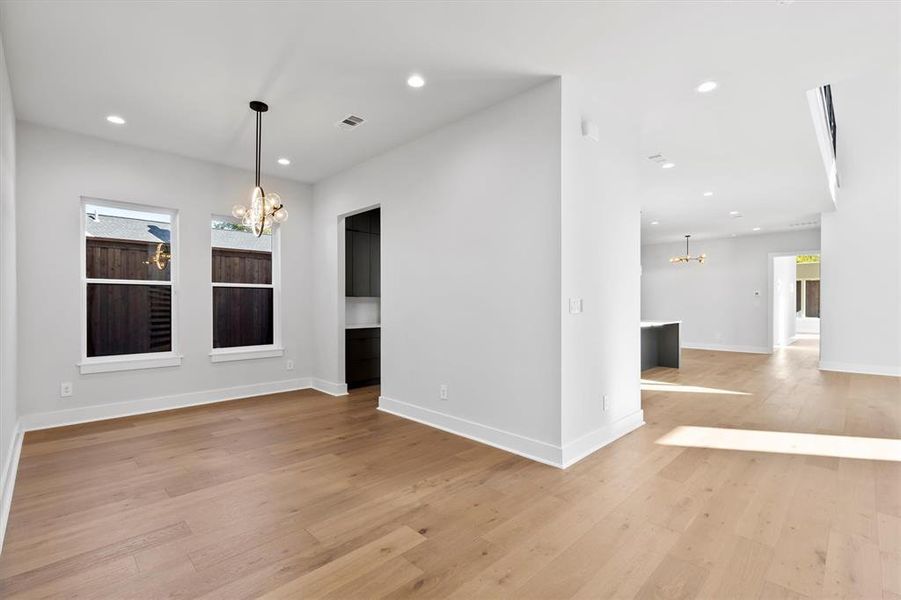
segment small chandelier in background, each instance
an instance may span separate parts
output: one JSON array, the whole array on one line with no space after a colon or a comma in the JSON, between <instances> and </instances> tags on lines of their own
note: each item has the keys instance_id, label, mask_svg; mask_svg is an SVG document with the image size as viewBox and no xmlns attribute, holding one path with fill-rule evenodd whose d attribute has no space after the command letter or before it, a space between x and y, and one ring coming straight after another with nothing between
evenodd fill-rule
<instances>
[{"instance_id":1,"label":"small chandelier in background","mask_svg":"<svg viewBox=\"0 0 901 600\"><path fill-rule=\"evenodd\" d=\"M288 214L281 202L280 196L276 193L265 193L260 183L261 137L261 123L262 113L268 111L268 105L259 101L251 101L249 105L252 110L256 112L255 173L255 186L252 192L249 206L235 205L232 210L232 214L235 218L240 219L243 225L250 228L257 237L261 236L267 227L271 227L275 223L282 223L287 220Z\"/></svg>"},{"instance_id":2,"label":"small chandelier in background","mask_svg":"<svg viewBox=\"0 0 901 600\"><path fill-rule=\"evenodd\" d=\"M696 257L691 256L689 249L689 243L690 235L685 235L686 243L686 250L685 255L677 256L670 258L670 264L681 264L688 263L692 261L696 261L702 265L706 260L706 254L701 254Z\"/></svg>"},{"instance_id":3,"label":"small chandelier in background","mask_svg":"<svg viewBox=\"0 0 901 600\"><path fill-rule=\"evenodd\" d=\"M148 260L144 261L144 265L154 265L161 271L165 269L172 257L172 256L167 247L164 243L158 243L155 252Z\"/></svg>"}]
</instances>

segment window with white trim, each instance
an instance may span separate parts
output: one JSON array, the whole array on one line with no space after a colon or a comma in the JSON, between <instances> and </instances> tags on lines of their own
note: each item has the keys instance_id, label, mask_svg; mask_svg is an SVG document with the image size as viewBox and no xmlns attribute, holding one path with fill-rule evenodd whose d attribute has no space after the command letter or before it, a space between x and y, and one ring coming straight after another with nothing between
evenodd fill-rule
<instances>
[{"instance_id":1,"label":"window with white trim","mask_svg":"<svg viewBox=\"0 0 901 600\"><path fill-rule=\"evenodd\" d=\"M233 354L238 350L261 351L278 349L280 345L278 310L279 297L277 233L267 228L259 238L249 228L229 217L212 216L211 223L213 354Z\"/></svg>"},{"instance_id":2,"label":"window with white trim","mask_svg":"<svg viewBox=\"0 0 901 600\"><path fill-rule=\"evenodd\" d=\"M135 368L159 365L151 364L154 359L176 358L176 339L174 305L177 260L176 241L177 213L172 210L91 199L82 199L82 257L83 327L82 372L92 372L91 364L147 359L151 361ZM165 367L178 363L170 361Z\"/></svg>"}]
</instances>

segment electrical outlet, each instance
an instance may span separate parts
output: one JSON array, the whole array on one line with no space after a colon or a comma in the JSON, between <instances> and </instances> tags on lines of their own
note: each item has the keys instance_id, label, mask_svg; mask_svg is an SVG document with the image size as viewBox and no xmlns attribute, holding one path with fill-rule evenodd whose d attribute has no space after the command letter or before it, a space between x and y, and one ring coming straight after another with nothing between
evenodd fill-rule
<instances>
[{"instance_id":1,"label":"electrical outlet","mask_svg":"<svg viewBox=\"0 0 901 600\"><path fill-rule=\"evenodd\" d=\"M603 411L607 411L609 407L608 397L605 393L605 395L603 395L602 403Z\"/></svg>"},{"instance_id":2,"label":"electrical outlet","mask_svg":"<svg viewBox=\"0 0 901 600\"><path fill-rule=\"evenodd\" d=\"M289 359L287 359L285 364L286 366L286 370L294 370L295 366L293 360Z\"/></svg>"},{"instance_id":3,"label":"electrical outlet","mask_svg":"<svg viewBox=\"0 0 901 600\"><path fill-rule=\"evenodd\" d=\"M60 397L71 397L73 393L73 387L71 382L60 382Z\"/></svg>"},{"instance_id":4,"label":"electrical outlet","mask_svg":"<svg viewBox=\"0 0 901 600\"><path fill-rule=\"evenodd\" d=\"M448 387L445 383L440 386L439 396L441 400L448 400Z\"/></svg>"}]
</instances>

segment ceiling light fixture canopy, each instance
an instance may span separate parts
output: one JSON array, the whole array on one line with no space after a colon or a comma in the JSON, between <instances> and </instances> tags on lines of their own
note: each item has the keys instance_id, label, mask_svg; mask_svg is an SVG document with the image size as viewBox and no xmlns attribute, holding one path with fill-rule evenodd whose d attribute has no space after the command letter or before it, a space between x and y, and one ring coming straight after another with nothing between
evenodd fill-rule
<instances>
[{"instance_id":1,"label":"ceiling light fixture canopy","mask_svg":"<svg viewBox=\"0 0 901 600\"><path fill-rule=\"evenodd\" d=\"M690 235L685 235L686 247L686 251L684 255L679 256L675 256L669 259L671 264L685 264L696 260L699 264L703 264L706 260L706 254L703 253L696 257L691 256L689 246Z\"/></svg>"},{"instance_id":2,"label":"ceiling light fixture canopy","mask_svg":"<svg viewBox=\"0 0 901 600\"><path fill-rule=\"evenodd\" d=\"M251 229L256 236L260 237L266 228L276 224L280 224L287 220L288 214L281 202L280 196L276 193L265 193L260 182L261 138L261 125L262 113L267 112L269 107L266 103L259 101L251 101L249 105L256 115L255 164L255 186L252 192L249 207L240 204L233 207L232 214L235 218L240 219L242 224Z\"/></svg>"}]
</instances>

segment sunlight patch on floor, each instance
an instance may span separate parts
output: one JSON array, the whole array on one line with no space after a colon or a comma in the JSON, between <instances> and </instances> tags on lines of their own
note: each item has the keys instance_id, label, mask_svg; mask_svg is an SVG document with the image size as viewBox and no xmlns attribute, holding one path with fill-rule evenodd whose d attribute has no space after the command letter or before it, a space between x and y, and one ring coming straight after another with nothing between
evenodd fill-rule
<instances>
[{"instance_id":1,"label":"sunlight patch on floor","mask_svg":"<svg viewBox=\"0 0 901 600\"><path fill-rule=\"evenodd\" d=\"M697 393L739 395L747 396L752 394L745 392L699 386L676 384L645 379L641 379L641 391L668 392Z\"/></svg>"},{"instance_id":2,"label":"sunlight patch on floor","mask_svg":"<svg viewBox=\"0 0 901 600\"><path fill-rule=\"evenodd\" d=\"M901 439L872 438L836 435L767 431L689 426L678 426L655 442L663 445L760 452L891 461L901 462Z\"/></svg>"}]
</instances>

